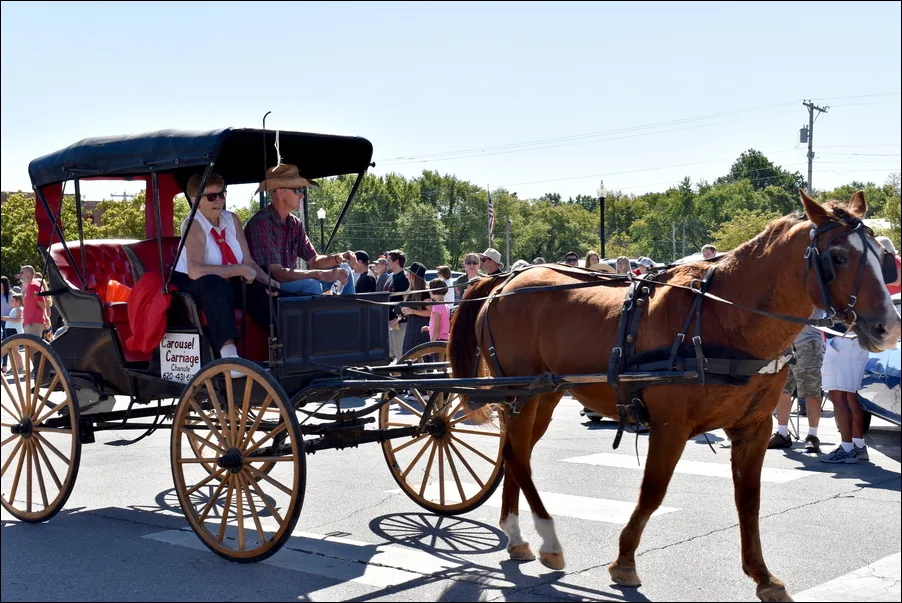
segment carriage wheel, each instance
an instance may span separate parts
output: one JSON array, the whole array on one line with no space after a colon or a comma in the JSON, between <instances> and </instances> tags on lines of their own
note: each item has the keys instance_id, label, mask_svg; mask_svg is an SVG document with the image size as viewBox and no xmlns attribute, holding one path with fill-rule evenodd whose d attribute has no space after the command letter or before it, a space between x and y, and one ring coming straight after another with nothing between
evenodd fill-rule
<instances>
[{"instance_id":1,"label":"carriage wheel","mask_svg":"<svg viewBox=\"0 0 902 603\"><path fill-rule=\"evenodd\" d=\"M429 413L429 430L408 440L397 439L383 442L382 447L385 458L394 479L411 499L423 508L441 515L463 514L480 506L493 494L503 478L502 446L503 442L503 413L493 410L491 423L478 426L468 419L466 405L458 395L415 388L407 395L397 395L380 409L379 426L382 430L418 425L425 413ZM412 349L400 361L419 360L432 353L434 361L446 361L445 343L431 342Z\"/></svg>"},{"instance_id":2,"label":"carriage wheel","mask_svg":"<svg viewBox=\"0 0 902 603\"><path fill-rule=\"evenodd\" d=\"M60 511L72 492L80 463L81 443L78 430L79 409L69 375L55 351L42 339L29 335L16 335L3 341L0 354L7 356L12 372L8 375L0 375L2 382L2 409L0 423L0 464L2 476L2 507L24 522L44 522Z\"/></svg>"},{"instance_id":3,"label":"carriage wheel","mask_svg":"<svg viewBox=\"0 0 902 603\"><path fill-rule=\"evenodd\" d=\"M303 502L306 473L305 457L296 417L281 386L271 375L253 362L239 358L226 358L207 364L187 385L176 410L171 439L171 463L176 492L182 509L192 528L206 546L222 557L237 562L260 561L277 552L290 536L298 519ZM232 371L243 374L242 378L232 378ZM271 464L269 474L262 469Z\"/></svg>"}]
</instances>

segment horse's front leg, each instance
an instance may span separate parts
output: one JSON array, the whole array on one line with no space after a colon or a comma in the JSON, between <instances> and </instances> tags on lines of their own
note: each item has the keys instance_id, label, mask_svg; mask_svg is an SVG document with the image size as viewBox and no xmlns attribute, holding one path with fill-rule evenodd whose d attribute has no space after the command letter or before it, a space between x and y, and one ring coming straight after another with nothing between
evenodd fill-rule
<instances>
[{"instance_id":1,"label":"horse's front leg","mask_svg":"<svg viewBox=\"0 0 902 603\"><path fill-rule=\"evenodd\" d=\"M676 421L655 421L653 417L649 432L649 448L643 480L640 491L639 502L628 523L621 533L619 543L619 554L617 560L609 566L609 572L614 582L623 586L637 587L641 585L641 581L636 570L635 553L645 526L650 517L662 502L674 470L690 433L684 425Z\"/></svg>"},{"instance_id":2,"label":"horse's front leg","mask_svg":"<svg viewBox=\"0 0 902 603\"><path fill-rule=\"evenodd\" d=\"M764 561L760 538L759 523L761 472L771 428L771 418L769 413L766 418L754 424L737 429L726 430L732 442L731 458L735 503L738 511L740 527L743 571L757 583L756 595L763 601L793 601L782 581L771 575Z\"/></svg>"}]
</instances>

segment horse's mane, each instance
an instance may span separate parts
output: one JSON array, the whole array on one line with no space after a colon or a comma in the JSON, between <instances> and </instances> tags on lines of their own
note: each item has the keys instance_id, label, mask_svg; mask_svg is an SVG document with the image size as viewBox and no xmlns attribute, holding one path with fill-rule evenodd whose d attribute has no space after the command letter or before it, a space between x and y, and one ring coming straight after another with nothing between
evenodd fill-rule
<instances>
[{"instance_id":1,"label":"horse's mane","mask_svg":"<svg viewBox=\"0 0 902 603\"><path fill-rule=\"evenodd\" d=\"M736 247L725 260L724 264L729 265L735 260L750 257L763 255L770 246L790 235L795 228L800 224L808 222L808 217L802 209L790 214L774 220L760 233L752 239ZM851 216L848 210L848 205L837 200L829 200L822 205L834 221L841 222Z\"/></svg>"}]
</instances>

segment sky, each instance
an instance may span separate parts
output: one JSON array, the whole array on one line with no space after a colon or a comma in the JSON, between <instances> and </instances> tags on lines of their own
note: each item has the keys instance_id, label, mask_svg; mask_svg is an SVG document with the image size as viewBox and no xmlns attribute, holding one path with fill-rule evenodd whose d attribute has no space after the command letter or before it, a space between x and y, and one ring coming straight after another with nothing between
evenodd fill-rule
<instances>
[{"instance_id":1,"label":"sky","mask_svg":"<svg viewBox=\"0 0 902 603\"><path fill-rule=\"evenodd\" d=\"M881 184L900 167L901 14L899 2L759 3L512 3L300 3L2 2L2 31L2 124L2 191L31 190L26 166L33 159L87 137L129 134L170 128L195 130L259 126L266 111L268 128L362 136L374 143L375 175L395 172L411 178L431 169L485 187L503 187L525 199L556 191L564 197L595 194L602 179L608 189L638 194L666 190L687 175L695 182L724 176L740 153L754 147L783 168L807 175L806 145L799 144L799 129L809 122L803 99L830 108L814 122L814 187L825 190L855 180ZM103 182L83 184L84 197L95 201L121 191L136 192L135 184ZM245 205L255 186L230 187L230 203Z\"/></svg>"}]
</instances>

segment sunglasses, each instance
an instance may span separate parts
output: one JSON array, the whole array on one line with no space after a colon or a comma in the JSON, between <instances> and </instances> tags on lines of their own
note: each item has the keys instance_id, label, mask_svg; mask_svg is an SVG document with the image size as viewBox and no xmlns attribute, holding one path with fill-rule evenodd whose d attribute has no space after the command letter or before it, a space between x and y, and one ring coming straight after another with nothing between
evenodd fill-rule
<instances>
[{"instance_id":1,"label":"sunglasses","mask_svg":"<svg viewBox=\"0 0 902 603\"><path fill-rule=\"evenodd\" d=\"M479 265L480 262L476 261L469 261L465 262L465 265Z\"/></svg>"},{"instance_id":2,"label":"sunglasses","mask_svg":"<svg viewBox=\"0 0 902 603\"><path fill-rule=\"evenodd\" d=\"M281 190L288 190L293 192L297 195L299 196L303 196L304 192L304 188L300 187L298 188L284 188Z\"/></svg>"},{"instance_id":3,"label":"sunglasses","mask_svg":"<svg viewBox=\"0 0 902 603\"><path fill-rule=\"evenodd\" d=\"M566 260L565 258L565 263L570 264L576 264L578 263L578 259L576 258L567 258Z\"/></svg>"},{"instance_id":4,"label":"sunglasses","mask_svg":"<svg viewBox=\"0 0 902 603\"><path fill-rule=\"evenodd\" d=\"M210 202L214 202L218 198L225 200L226 198L226 191L219 191L221 192L206 193L201 196L204 197Z\"/></svg>"}]
</instances>

